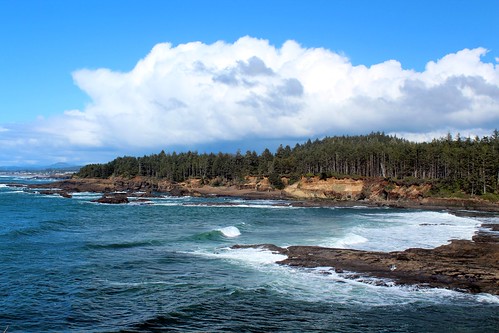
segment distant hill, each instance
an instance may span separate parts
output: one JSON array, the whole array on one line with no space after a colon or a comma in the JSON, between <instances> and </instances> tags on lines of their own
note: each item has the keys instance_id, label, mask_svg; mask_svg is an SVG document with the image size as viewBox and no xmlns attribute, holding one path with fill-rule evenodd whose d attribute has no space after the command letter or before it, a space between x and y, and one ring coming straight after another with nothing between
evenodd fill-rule
<instances>
[{"instance_id":1,"label":"distant hill","mask_svg":"<svg viewBox=\"0 0 499 333\"><path fill-rule=\"evenodd\" d=\"M15 173L24 172L50 173L78 172L82 166L76 166L61 162L60 162L46 166L0 166L0 172L17 172Z\"/></svg>"}]
</instances>

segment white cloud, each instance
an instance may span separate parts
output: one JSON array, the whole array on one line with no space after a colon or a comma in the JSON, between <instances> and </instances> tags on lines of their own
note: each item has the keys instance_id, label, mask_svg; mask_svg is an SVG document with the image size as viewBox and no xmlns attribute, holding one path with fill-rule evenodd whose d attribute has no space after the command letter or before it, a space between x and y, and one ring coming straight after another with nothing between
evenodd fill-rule
<instances>
[{"instance_id":1,"label":"white cloud","mask_svg":"<svg viewBox=\"0 0 499 333\"><path fill-rule=\"evenodd\" d=\"M280 47L271 46L267 40L244 37L233 43L217 42L210 45L196 42L174 46L167 43L159 44L129 72L116 72L109 69L79 70L73 73L74 81L93 101L84 109L66 111L59 117L39 121L35 131L60 144L94 148L114 147L121 150L198 144L230 140L318 137L324 135L366 133L377 130L421 138L450 130L463 133L477 129L490 132L499 126L499 66L481 60L487 52L484 48L466 49L447 55L436 61L429 61L423 73L404 69L400 61L390 60L371 66L354 66L346 56L321 48L305 48L293 41L288 41Z\"/></svg>"}]
</instances>

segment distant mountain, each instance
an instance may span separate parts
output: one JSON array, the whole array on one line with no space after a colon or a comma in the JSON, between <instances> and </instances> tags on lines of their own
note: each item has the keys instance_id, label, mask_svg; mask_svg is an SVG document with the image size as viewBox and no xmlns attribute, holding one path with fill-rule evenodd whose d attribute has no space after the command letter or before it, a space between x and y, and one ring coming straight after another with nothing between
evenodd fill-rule
<instances>
[{"instance_id":1,"label":"distant mountain","mask_svg":"<svg viewBox=\"0 0 499 333\"><path fill-rule=\"evenodd\" d=\"M73 172L78 172L81 166L77 166L71 165L67 163L62 162L58 162L47 166L0 166L0 172L29 172L50 173Z\"/></svg>"},{"instance_id":2,"label":"distant mountain","mask_svg":"<svg viewBox=\"0 0 499 333\"><path fill-rule=\"evenodd\" d=\"M62 169L81 168L78 166L70 165L70 164L62 162L58 162L50 165L44 168L45 169Z\"/></svg>"}]
</instances>

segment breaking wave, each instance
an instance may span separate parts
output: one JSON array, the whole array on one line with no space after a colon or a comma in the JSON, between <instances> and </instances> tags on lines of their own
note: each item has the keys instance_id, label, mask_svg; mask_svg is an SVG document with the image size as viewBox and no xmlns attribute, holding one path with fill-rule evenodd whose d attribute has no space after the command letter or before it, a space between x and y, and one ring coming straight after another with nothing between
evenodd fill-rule
<instances>
[{"instance_id":1,"label":"breaking wave","mask_svg":"<svg viewBox=\"0 0 499 333\"><path fill-rule=\"evenodd\" d=\"M237 227L233 226L222 228L217 230L222 233L223 236L230 238L234 238L240 236L241 234L240 230Z\"/></svg>"}]
</instances>

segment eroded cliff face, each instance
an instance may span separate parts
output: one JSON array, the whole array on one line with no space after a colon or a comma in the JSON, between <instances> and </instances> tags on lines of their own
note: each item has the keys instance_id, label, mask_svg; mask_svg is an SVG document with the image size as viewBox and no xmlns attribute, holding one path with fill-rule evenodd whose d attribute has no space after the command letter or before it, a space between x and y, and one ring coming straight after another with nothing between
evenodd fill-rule
<instances>
[{"instance_id":1,"label":"eroded cliff face","mask_svg":"<svg viewBox=\"0 0 499 333\"><path fill-rule=\"evenodd\" d=\"M285 186L281 193L286 196L297 199L328 199L346 201L366 200L373 201L422 200L431 188L430 184L416 185L399 185L394 182L383 179L368 179L334 178L321 179L317 177L302 177L299 181L289 185L289 179L282 177L282 181ZM190 179L180 183L174 183L166 180L141 177L130 178L114 177L107 179L73 179L60 182L55 185L68 192L78 192L82 191L101 192L123 191L132 192L142 191L147 192L169 192L194 193L205 187L232 188L236 190L242 190L260 192L269 192L275 190L267 177L246 176L244 181L232 182L223 181L219 179L204 180L200 179Z\"/></svg>"},{"instance_id":2,"label":"eroded cliff face","mask_svg":"<svg viewBox=\"0 0 499 333\"><path fill-rule=\"evenodd\" d=\"M401 185L382 179L369 179L335 178L321 179L318 177L302 177L299 181L285 188L284 192L291 197L299 199L324 199L347 200L368 200L373 201L396 200L419 200L423 198L431 188L431 184L415 185Z\"/></svg>"},{"instance_id":3,"label":"eroded cliff face","mask_svg":"<svg viewBox=\"0 0 499 333\"><path fill-rule=\"evenodd\" d=\"M377 178L354 179L350 178L335 178L321 179L317 177L302 177L299 181L289 185L290 180L283 177L282 182L285 186L283 190L276 190L267 177L260 177L248 176L243 181L239 180L232 182L220 179L189 179L182 183L176 183L163 179L140 177L129 178L113 177L108 179L74 178L49 184L51 188L56 188L56 191L43 191L42 194L58 194L65 197L70 197L72 192L99 192L103 193L118 192L127 192L135 195L150 196L155 192L166 193L176 196L237 196L247 198L284 199L289 198L313 204L353 204L358 201L375 205L385 205L393 207L418 208L423 207L430 209L452 209L483 210L499 212L499 204L476 198L461 199L455 198L439 198L430 196L431 184L411 185L404 185L390 180ZM48 184L35 184L28 186L33 189L40 188L46 188Z\"/></svg>"},{"instance_id":4,"label":"eroded cliff face","mask_svg":"<svg viewBox=\"0 0 499 333\"><path fill-rule=\"evenodd\" d=\"M291 197L303 199L338 199L345 200L360 199L365 185L364 180L345 179L329 178L325 180L322 180L317 177L302 177L299 181L284 188L284 192Z\"/></svg>"}]
</instances>

